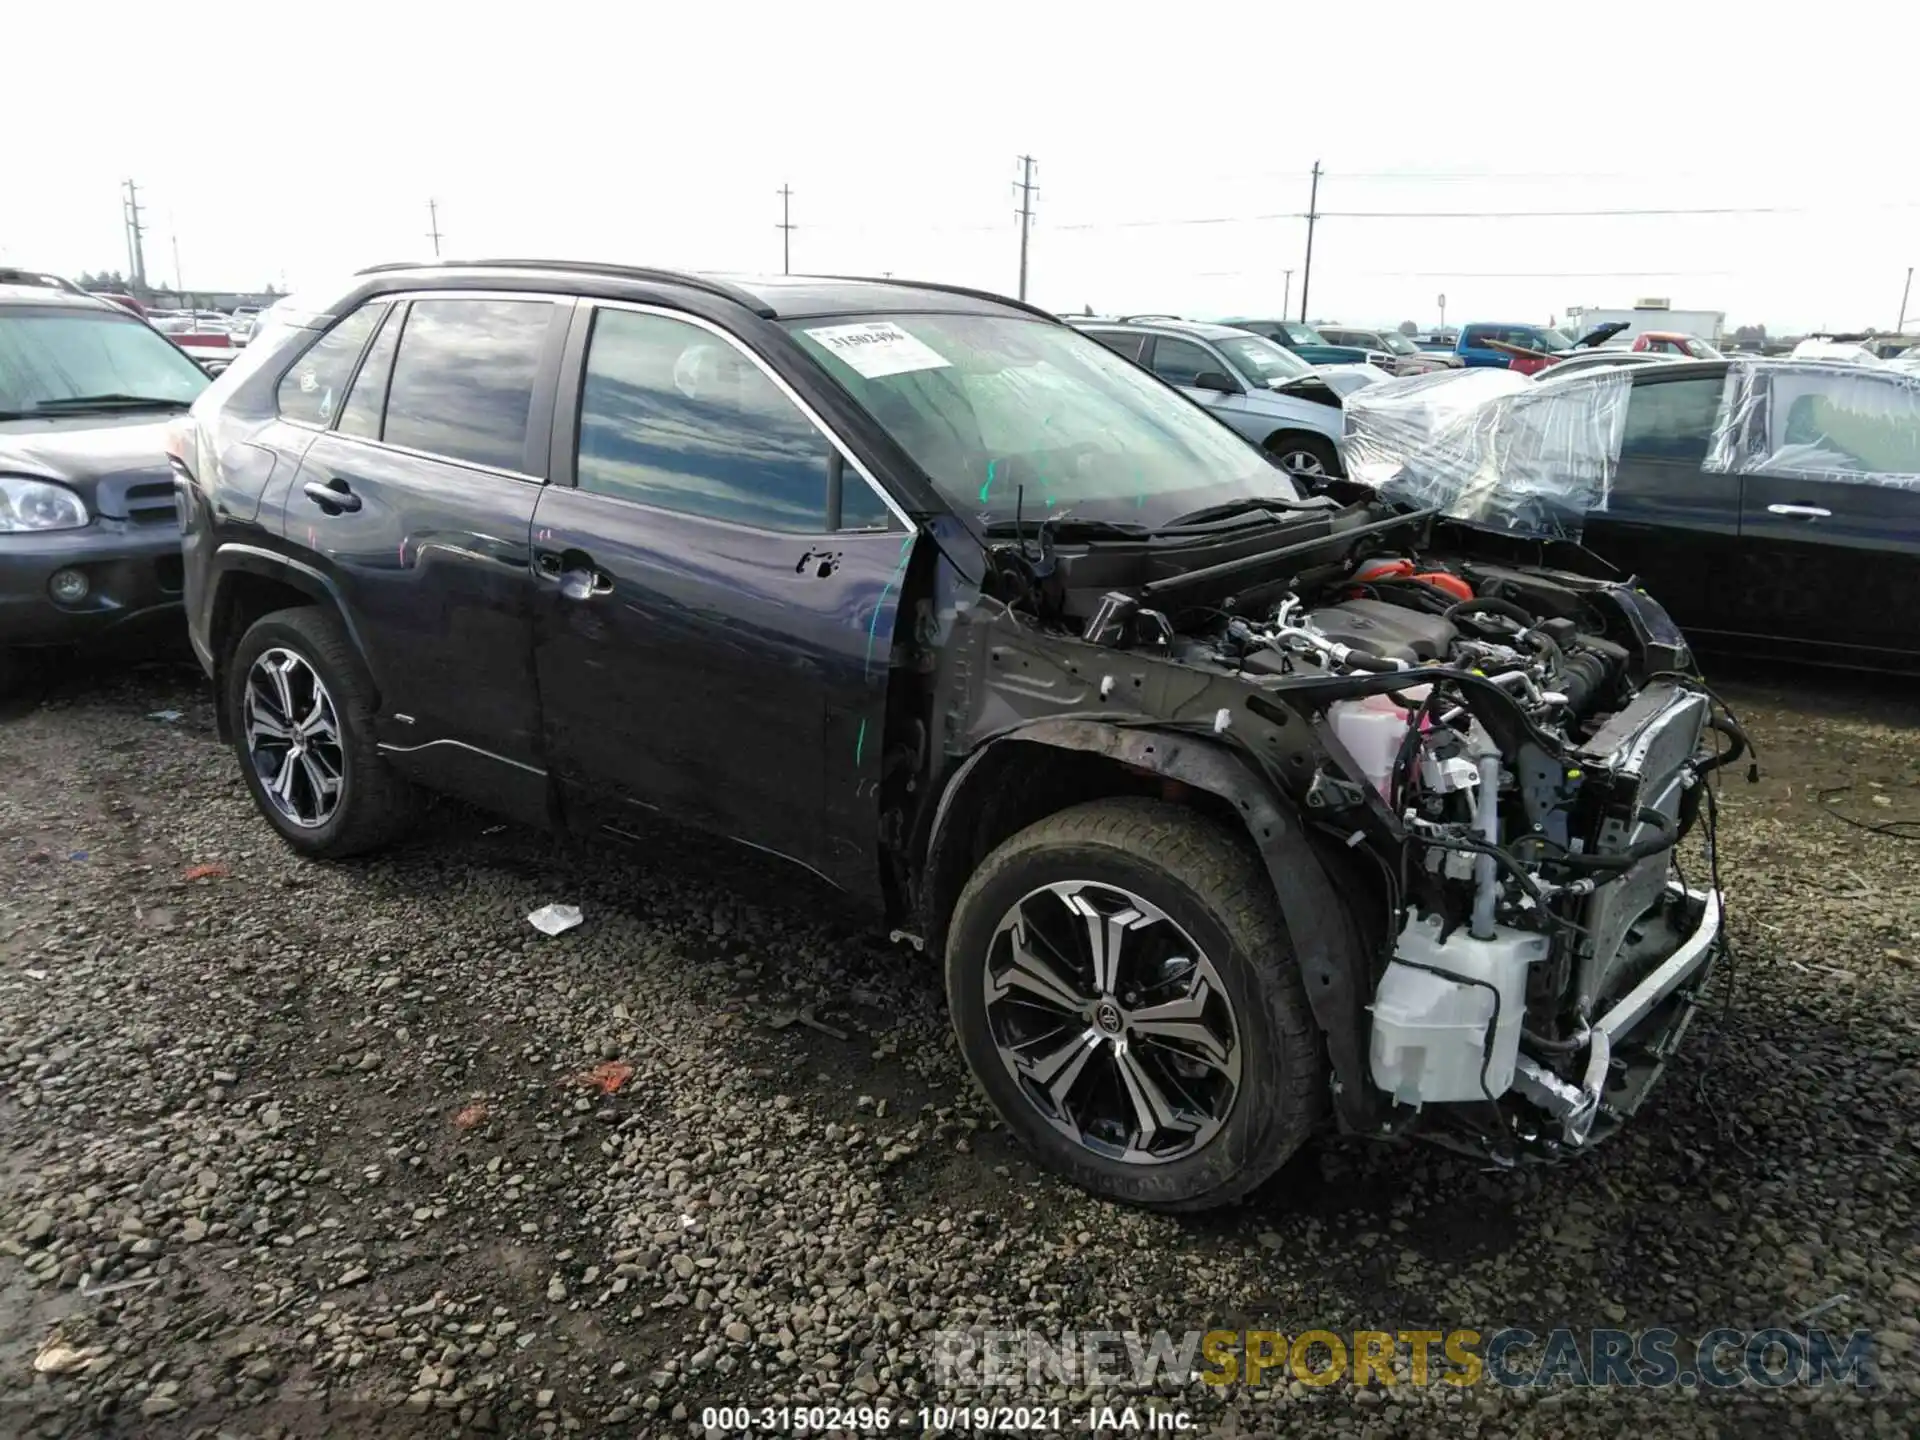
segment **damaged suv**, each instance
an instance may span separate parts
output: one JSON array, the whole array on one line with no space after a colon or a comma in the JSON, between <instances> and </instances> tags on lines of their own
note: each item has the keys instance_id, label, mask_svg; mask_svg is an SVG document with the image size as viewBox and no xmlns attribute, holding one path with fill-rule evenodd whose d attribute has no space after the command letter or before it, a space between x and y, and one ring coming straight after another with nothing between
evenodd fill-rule
<instances>
[{"instance_id":1,"label":"damaged suv","mask_svg":"<svg viewBox=\"0 0 1920 1440\"><path fill-rule=\"evenodd\" d=\"M182 498L191 634L249 789L265 819L298 851L325 857L368 850L401 831L419 786L454 793L527 822L599 834L660 814L779 854L883 912L897 937L940 958L962 1051L1007 1125L1051 1166L1098 1195L1165 1208L1196 1209L1242 1196L1324 1124L1384 1139L1424 1135L1503 1163L1582 1150L1634 1109L1689 1016L1716 946L1718 898L1680 882L1674 847L1703 814L1704 776L1737 748L1659 604L1632 588L1512 560L1477 528L1387 495L1317 496L1175 389L1040 310L956 287L850 280L737 281L571 262L377 267L253 343L171 438Z\"/></svg>"}]
</instances>

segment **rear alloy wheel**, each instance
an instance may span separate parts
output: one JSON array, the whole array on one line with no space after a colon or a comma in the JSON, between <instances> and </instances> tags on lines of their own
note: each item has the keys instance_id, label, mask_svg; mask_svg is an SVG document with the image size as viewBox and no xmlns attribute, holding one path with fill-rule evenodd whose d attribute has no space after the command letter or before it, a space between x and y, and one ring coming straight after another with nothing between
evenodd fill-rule
<instances>
[{"instance_id":1,"label":"rear alloy wheel","mask_svg":"<svg viewBox=\"0 0 1920 1440\"><path fill-rule=\"evenodd\" d=\"M1277 437L1268 443L1268 449L1282 468L1298 478L1312 482L1336 477L1341 473L1336 453L1331 443L1320 437L1294 434Z\"/></svg>"},{"instance_id":2,"label":"rear alloy wheel","mask_svg":"<svg viewBox=\"0 0 1920 1440\"><path fill-rule=\"evenodd\" d=\"M262 814L296 850L315 856L340 857L378 848L403 830L413 815L412 788L388 766L373 737L377 704L372 683L338 618L315 606L274 612L255 622L240 639L225 667L226 714L246 784Z\"/></svg>"},{"instance_id":3,"label":"rear alloy wheel","mask_svg":"<svg viewBox=\"0 0 1920 1440\"><path fill-rule=\"evenodd\" d=\"M946 962L949 1000L960 1042L975 1076L1011 1129L1050 1166L1098 1196L1167 1209L1200 1209L1236 1200L1280 1166L1309 1135L1320 1114L1325 1082L1322 1052L1270 881L1248 844L1191 810L1154 800L1115 798L1072 808L1038 822L989 855L964 890L949 928Z\"/></svg>"}]
</instances>

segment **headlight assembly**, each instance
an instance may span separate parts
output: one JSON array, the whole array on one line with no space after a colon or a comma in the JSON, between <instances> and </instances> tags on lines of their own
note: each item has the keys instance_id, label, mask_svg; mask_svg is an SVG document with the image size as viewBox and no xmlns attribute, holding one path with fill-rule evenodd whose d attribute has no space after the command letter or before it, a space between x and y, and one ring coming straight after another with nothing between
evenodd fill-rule
<instances>
[{"instance_id":1,"label":"headlight assembly","mask_svg":"<svg viewBox=\"0 0 1920 1440\"><path fill-rule=\"evenodd\" d=\"M50 531L84 527L91 521L88 509L78 495L61 485L22 477L0 476L0 533Z\"/></svg>"}]
</instances>

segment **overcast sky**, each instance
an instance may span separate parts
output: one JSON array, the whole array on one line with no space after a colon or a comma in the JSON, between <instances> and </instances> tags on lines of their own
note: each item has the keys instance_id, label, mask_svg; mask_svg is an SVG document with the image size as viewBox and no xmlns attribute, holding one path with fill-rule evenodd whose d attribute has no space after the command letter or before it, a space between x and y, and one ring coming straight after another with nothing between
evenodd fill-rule
<instances>
[{"instance_id":1,"label":"overcast sky","mask_svg":"<svg viewBox=\"0 0 1920 1440\"><path fill-rule=\"evenodd\" d=\"M1654 295L1780 329L1894 324L1907 267L1920 261L1920 7L1826 3L1785 23L1705 4L1396 4L846 4L446 5L254 3L91 8L84 27L52 5L9 16L7 69L11 138L0 202L0 259L69 271L127 268L119 183L141 183L149 278L189 287L297 286L367 263L429 255L427 199L438 199L445 254L573 256L728 271L779 271L779 186L792 185L793 270L942 279L1012 292L1017 282L1016 156L1038 160L1029 297L1054 309L1269 314L1301 300L1310 166L1323 164L1309 310L1325 321L1435 324L1443 291L1449 320L1563 318L1568 305L1613 306ZM1554 218L1479 213L1607 209L1743 212ZM1430 212L1414 218L1358 218L1352 211Z\"/></svg>"}]
</instances>

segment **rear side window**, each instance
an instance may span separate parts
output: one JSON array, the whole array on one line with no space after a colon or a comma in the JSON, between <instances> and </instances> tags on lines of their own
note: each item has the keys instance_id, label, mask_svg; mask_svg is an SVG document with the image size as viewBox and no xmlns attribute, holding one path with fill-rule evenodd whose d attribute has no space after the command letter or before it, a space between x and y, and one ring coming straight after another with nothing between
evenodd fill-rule
<instances>
[{"instance_id":1,"label":"rear side window","mask_svg":"<svg viewBox=\"0 0 1920 1440\"><path fill-rule=\"evenodd\" d=\"M279 384L277 396L279 413L283 418L321 427L328 426L338 408L365 343L387 307L384 301L367 303L337 323L301 355Z\"/></svg>"},{"instance_id":2,"label":"rear side window","mask_svg":"<svg viewBox=\"0 0 1920 1440\"><path fill-rule=\"evenodd\" d=\"M396 306L389 314L369 350L349 393L337 427L340 433L375 440L379 439L386 391L403 319L403 307Z\"/></svg>"},{"instance_id":3,"label":"rear side window","mask_svg":"<svg viewBox=\"0 0 1920 1440\"><path fill-rule=\"evenodd\" d=\"M1085 332L1105 346L1128 359L1137 362L1141 359L1145 337L1138 333L1108 330L1089 330Z\"/></svg>"},{"instance_id":4,"label":"rear side window","mask_svg":"<svg viewBox=\"0 0 1920 1440\"><path fill-rule=\"evenodd\" d=\"M825 531L829 441L769 378L732 344L699 327L662 316L608 309L596 316L581 395L577 482L581 490L759 528L804 533ZM849 468L844 478L845 497L858 504L866 483ZM879 521L848 506L846 523L856 526Z\"/></svg>"},{"instance_id":5,"label":"rear side window","mask_svg":"<svg viewBox=\"0 0 1920 1440\"><path fill-rule=\"evenodd\" d=\"M461 299L416 301L410 306L393 365L382 438L388 443L470 463L523 472L532 397L554 307L545 301Z\"/></svg>"}]
</instances>

